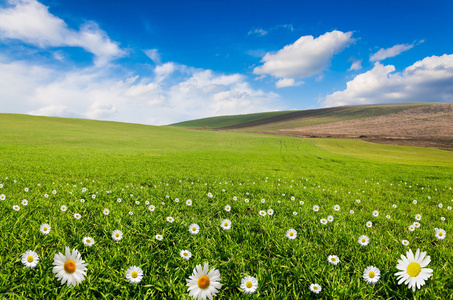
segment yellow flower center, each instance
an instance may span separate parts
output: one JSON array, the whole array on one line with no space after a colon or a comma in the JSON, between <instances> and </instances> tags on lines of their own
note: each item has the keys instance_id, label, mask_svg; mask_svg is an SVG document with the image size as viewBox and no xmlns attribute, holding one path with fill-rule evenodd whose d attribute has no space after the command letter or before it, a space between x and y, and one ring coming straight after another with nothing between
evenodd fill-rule
<instances>
[{"instance_id":1,"label":"yellow flower center","mask_svg":"<svg viewBox=\"0 0 453 300\"><path fill-rule=\"evenodd\" d=\"M137 271L133 271L131 274L131 275L133 278L137 278L138 274Z\"/></svg>"},{"instance_id":2,"label":"yellow flower center","mask_svg":"<svg viewBox=\"0 0 453 300\"><path fill-rule=\"evenodd\" d=\"M32 257L31 255L27 257L27 261L30 263L34 261L33 255Z\"/></svg>"},{"instance_id":3,"label":"yellow flower center","mask_svg":"<svg viewBox=\"0 0 453 300\"><path fill-rule=\"evenodd\" d=\"M317 286L313 286L314 291L315 290L318 290L318 287Z\"/></svg>"},{"instance_id":4,"label":"yellow flower center","mask_svg":"<svg viewBox=\"0 0 453 300\"><path fill-rule=\"evenodd\" d=\"M88 239L87 238L86 243L91 243L91 241L92 240Z\"/></svg>"},{"instance_id":5,"label":"yellow flower center","mask_svg":"<svg viewBox=\"0 0 453 300\"><path fill-rule=\"evenodd\" d=\"M407 274L412 277L416 277L420 274L421 270L421 268L420 264L416 262L413 262L409 264L407 268Z\"/></svg>"},{"instance_id":6,"label":"yellow flower center","mask_svg":"<svg viewBox=\"0 0 453 300\"><path fill-rule=\"evenodd\" d=\"M47 227L45 227L44 226L43 231L47 231Z\"/></svg>"},{"instance_id":7,"label":"yellow flower center","mask_svg":"<svg viewBox=\"0 0 453 300\"><path fill-rule=\"evenodd\" d=\"M363 237L361 241L363 242L361 243L363 243L367 242L366 241L365 237L364 239Z\"/></svg>"},{"instance_id":8,"label":"yellow flower center","mask_svg":"<svg viewBox=\"0 0 453 300\"><path fill-rule=\"evenodd\" d=\"M64 264L64 268L67 273L74 273L76 270L76 266L75 262L71 260L67 260Z\"/></svg>"},{"instance_id":9,"label":"yellow flower center","mask_svg":"<svg viewBox=\"0 0 453 300\"><path fill-rule=\"evenodd\" d=\"M368 275L370 278L374 278L375 277L375 273L372 271L370 271Z\"/></svg>"},{"instance_id":10,"label":"yellow flower center","mask_svg":"<svg viewBox=\"0 0 453 300\"><path fill-rule=\"evenodd\" d=\"M289 235L291 236L294 236L294 233L292 232L291 231Z\"/></svg>"},{"instance_id":11,"label":"yellow flower center","mask_svg":"<svg viewBox=\"0 0 453 300\"><path fill-rule=\"evenodd\" d=\"M192 227L192 231L196 231L196 227Z\"/></svg>"},{"instance_id":12,"label":"yellow flower center","mask_svg":"<svg viewBox=\"0 0 453 300\"><path fill-rule=\"evenodd\" d=\"M186 252L183 253L184 256L188 256L188 253Z\"/></svg>"},{"instance_id":13,"label":"yellow flower center","mask_svg":"<svg viewBox=\"0 0 453 300\"><path fill-rule=\"evenodd\" d=\"M228 222L224 222L226 223L223 223L223 226L228 227Z\"/></svg>"},{"instance_id":14,"label":"yellow flower center","mask_svg":"<svg viewBox=\"0 0 453 300\"><path fill-rule=\"evenodd\" d=\"M336 259L335 258L331 258L332 261L336 261Z\"/></svg>"},{"instance_id":15,"label":"yellow flower center","mask_svg":"<svg viewBox=\"0 0 453 300\"><path fill-rule=\"evenodd\" d=\"M246 287L249 288L251 288L253 284L251 281L247 281L246 283Z\"/></svg>"},{"instance_id":16,"label":"yellow flower center","mask_svg":"<svg viewBox=\"0 0 453 300\"><path fill-rule=\"evenodd\" d=\"M115 237L119 237L119 233L115 233Z\"/></svg>"},{"instance_id":17,"label":"yellow flower center","mask_svg":"<svg viewBox=\"0 0 453 300\"><path fill-rule=\"evenodd\" d=\"M210 284L210 278L204 275L199 278L197 283L199 288L204 289L208 288Z\"/></svg>"},{"instance_id":18,"label":"yellow flower center","mask_svg":"<svg viewBox=\"0 0 453 300\"><path fill-rule=\"evenodd\" d=\"M439 232L438 235L441 236L444 234L441 232Z\"/></svg>"}]
</instances>

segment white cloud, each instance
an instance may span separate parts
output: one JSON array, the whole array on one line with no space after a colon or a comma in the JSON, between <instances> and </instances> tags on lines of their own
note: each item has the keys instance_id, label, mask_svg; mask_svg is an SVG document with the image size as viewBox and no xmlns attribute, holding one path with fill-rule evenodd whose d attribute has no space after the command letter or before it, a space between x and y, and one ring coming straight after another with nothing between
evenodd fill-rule
<instances>
[{"instance_id":1,"label":"white cloud","mask_svg":"<svg viewBox=\"0 0 453 300\"><path fill-rule=\"evenodd\" d=\"M387 58L394 57L405 51L409 50L409 49L413 48L414 44L400 44L386 49L382 48L380 49L370 57L370 61L381 61Z\"/></svg>"},{"instance_id":2,"label":"white cloud","mask_svg":"<svg viewBox=\"0 0 453 300\"><path fill-rule=\"evenodd\" d=\"M392 65L385 66L377 61L371 70L358 75L352 80L348 82L345 90L336 92L326 97L323 103L325 107L358 104L393 103L400 102L446 102L453 101L453 55L444 54L443 56L435 56L427 57L406 68L403 72L395 72L395 67Z\"/></svg>"},{"instance_id":3,"label":"white cloud","mask_svg":"<svg viewBox=\"0 0 453 300\"><path fill-rule=\"evenodd\" d=\"M144 50L144 53L157 65L162 64L160 54L158 53L158 49L151 49L147 50Z\"/></svg>"},{"instance_id":4,"label":"white cloud","mask_svg":"<svg viewBox=\"0 0 453 300\"><path fill-rule=\"evenodd\" d=\"M315 39L313 36L303 36L294 43L286 46L275 53L268 53L262 58L263 65L255 68L253 72L256 74L266 74L280 78L302 78L311 76L320 73L329 66L331 59L335 54L340 52L355 40L351 37L353 32L344 33L340 31L332 31L324 34Z\"/></svg>"},{"instance_id":5,"label":"white cloud","mask_svg":"<svg viewBox=\"0 0 453 300\"><path fill-rule=\"evenodd\" d=\"M249 31L248 34L249 35L255 34L261 36L267 35L268 33L269 32L265 30L260 28L256 28L254 29Z\"/></svg>"},{"instance_id":6,"label":"white cloud","mask_svg":"<svg viewBox=\"0 0 453 300\"><path fill-rule=\"evenodd\" d=\"M360 70L362 68L361 64L362 60L361 59L359 60L353 60L353 62L351 66L348 70L349 71L356 70Z\"/></svg>"},{"instance_id":7,"label":"white cloud","mask_svg":"<svg viewBox=\"0 0 453 300\"><path fill-rule=\"evenodd\" d=\"M297 82L292 78L283 78L277 81L279 82L276 83L276 87L279 88L287 87L303 85L301 84L305 83L301 81Z\"/></svg>"},{"instance_id":8,"label":"white cloud","mask_svg":"<svg viewBox=\"0 0 453 300\"><path fill-rule=\"evenodd\" d=\"M26 43L42 48L67 46L72 47L80 47L95 55L95 60L97 64L103 64L115 58L125 55L124 51L120 49L117 43L111 41L105 32L100 29L96 23L92 22L87 22L83 24L78 31L68 28L67 24L61 19L49 13L48 8L42 4L34 0L21 0L15 1L9 0L10 6L6 7L0 8L0 39L18 39Z\"/></svg>"}]
</instances>

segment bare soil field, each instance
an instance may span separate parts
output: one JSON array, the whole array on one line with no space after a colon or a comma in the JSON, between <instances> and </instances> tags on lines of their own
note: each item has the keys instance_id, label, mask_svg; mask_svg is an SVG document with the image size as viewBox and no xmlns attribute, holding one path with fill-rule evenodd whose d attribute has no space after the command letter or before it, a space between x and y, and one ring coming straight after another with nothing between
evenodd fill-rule
<instances>
[{"instance_id":1,"label":"bare soil field","mask_svg":"<svg viewBox=\"0 0 453 300\"><path fill-rule=\"evenodd\" d=\"M453 151L453 103L446 103L444 104L434 104L405 110L395 113L382 116L366 118L355 120L342 121L333 123L302 127L269 132L266 133L305 137L352 138L360 138L369 141L378 143L437 148L447 150Z\"/></svg>"}]
</instances>

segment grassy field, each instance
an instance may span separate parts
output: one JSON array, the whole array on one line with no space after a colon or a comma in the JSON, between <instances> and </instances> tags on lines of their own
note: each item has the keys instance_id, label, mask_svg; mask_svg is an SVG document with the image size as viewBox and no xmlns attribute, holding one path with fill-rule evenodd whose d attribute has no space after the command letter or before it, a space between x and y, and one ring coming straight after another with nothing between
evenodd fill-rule
<instances>
[{"instance_id":1,"label":"grassy field","mask_svg":"<svg viewBox=\"0 0 453 300\"><path fill-rule=\"evenodd\" d=\"M217 299L305 299L309 298L336 299L356 298L361 299L453 299L451 291L453 284L452 221L453 151L372 144L356 140L302 139L290 137L232 132L203 131L110 122L0 114L0 192L6 199L0 202L2 238L0 244L0 295L9 298L29 298L50 299L83 298L190 299L185 283L196 265L206 262L220 271L222 287L217 295ZM420 290L414 292L396 281L397 262L407 250L418 248L430 255L433 275ZM88 265L87 278L75 287L62 286L52 272L54 254L64 251L66 246L79 250ZM245 295L240 289L241 280L246 274L258 278L258 289L253 295ZM35 250L41 259L35 269L26 269L20 261L25 250ZM379 267L382 278L374 285L367 284L361 276L368 265ZM133 265L142 267L144 279L136 286L125 279L126 270ZM414 223L416 214L421 214L420 227L411 233L407 227ZM448 233L444 240L436 240L434 228L442 228ZM42 235L38 227L46 222L52 227L49 235ZM112 241L112 231L120 229L124 235L120 242ZM365 247L358 244L359 235L367 235L371 242ZM328 255L337 255L341 261L337 266L327 262ZM289 240L285 235L289 228L297 230L297 239ZM178 253L185 248L194 255L188 260L181 258ZM315 295L308 287L313 283L321 284L322 291ZM188 232L191 223L200 225L200 233L193 235ZM222 219L229 219L233 225L229 231L220 227ZM96 241L92 247L85 246L81 241L87 235ZM333 221L322 226L320 219L333 216ZM275 210L273 215L260 216L259 211ZM367 221L374 222L371 228L364 226ZM67 212L60 211L61 205L67 205ZM102 213L105 207L110 210L109 216ZM164 236L162 241L155 240L157 234ZM73 217L76 212L83 216L78 220ZM28 206L20 204L23 199L28 199ZM185 205L188 198L194 202L191 206ZM319 206L319 212L312 211L314 204ZM338 212L332 208L337 204L342 208ZM409 240L409 246L402 245L402 240ZM20 211L13 210L13 205L19 205ZM165 219L170 216L175 220L171 223ZM231 205L231 211L224 210L226 205ZM379 217L371 215L376 209ZM156 206L152 213L149 205Z\"/></svg>"}]
</instances>

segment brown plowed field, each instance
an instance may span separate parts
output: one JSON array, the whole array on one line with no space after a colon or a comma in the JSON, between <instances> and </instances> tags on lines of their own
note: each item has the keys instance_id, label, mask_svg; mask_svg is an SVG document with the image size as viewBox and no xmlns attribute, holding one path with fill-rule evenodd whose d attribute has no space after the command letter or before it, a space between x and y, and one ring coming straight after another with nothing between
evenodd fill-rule
<instances>
[{"instance_id":1,"label":"brown plowed field","mask_svg":"<svg viewBox=\"0 0 453 300\"><path fill-rule=\"evenodd\" d=\"M453 151L453 103L446 103L444 104L436 104L413 108L387 115L318 125L275 131L266 133L305 137L357 138L361 138L365 140L379 143L436 148Z\"/></svg>"}]
</instances>

